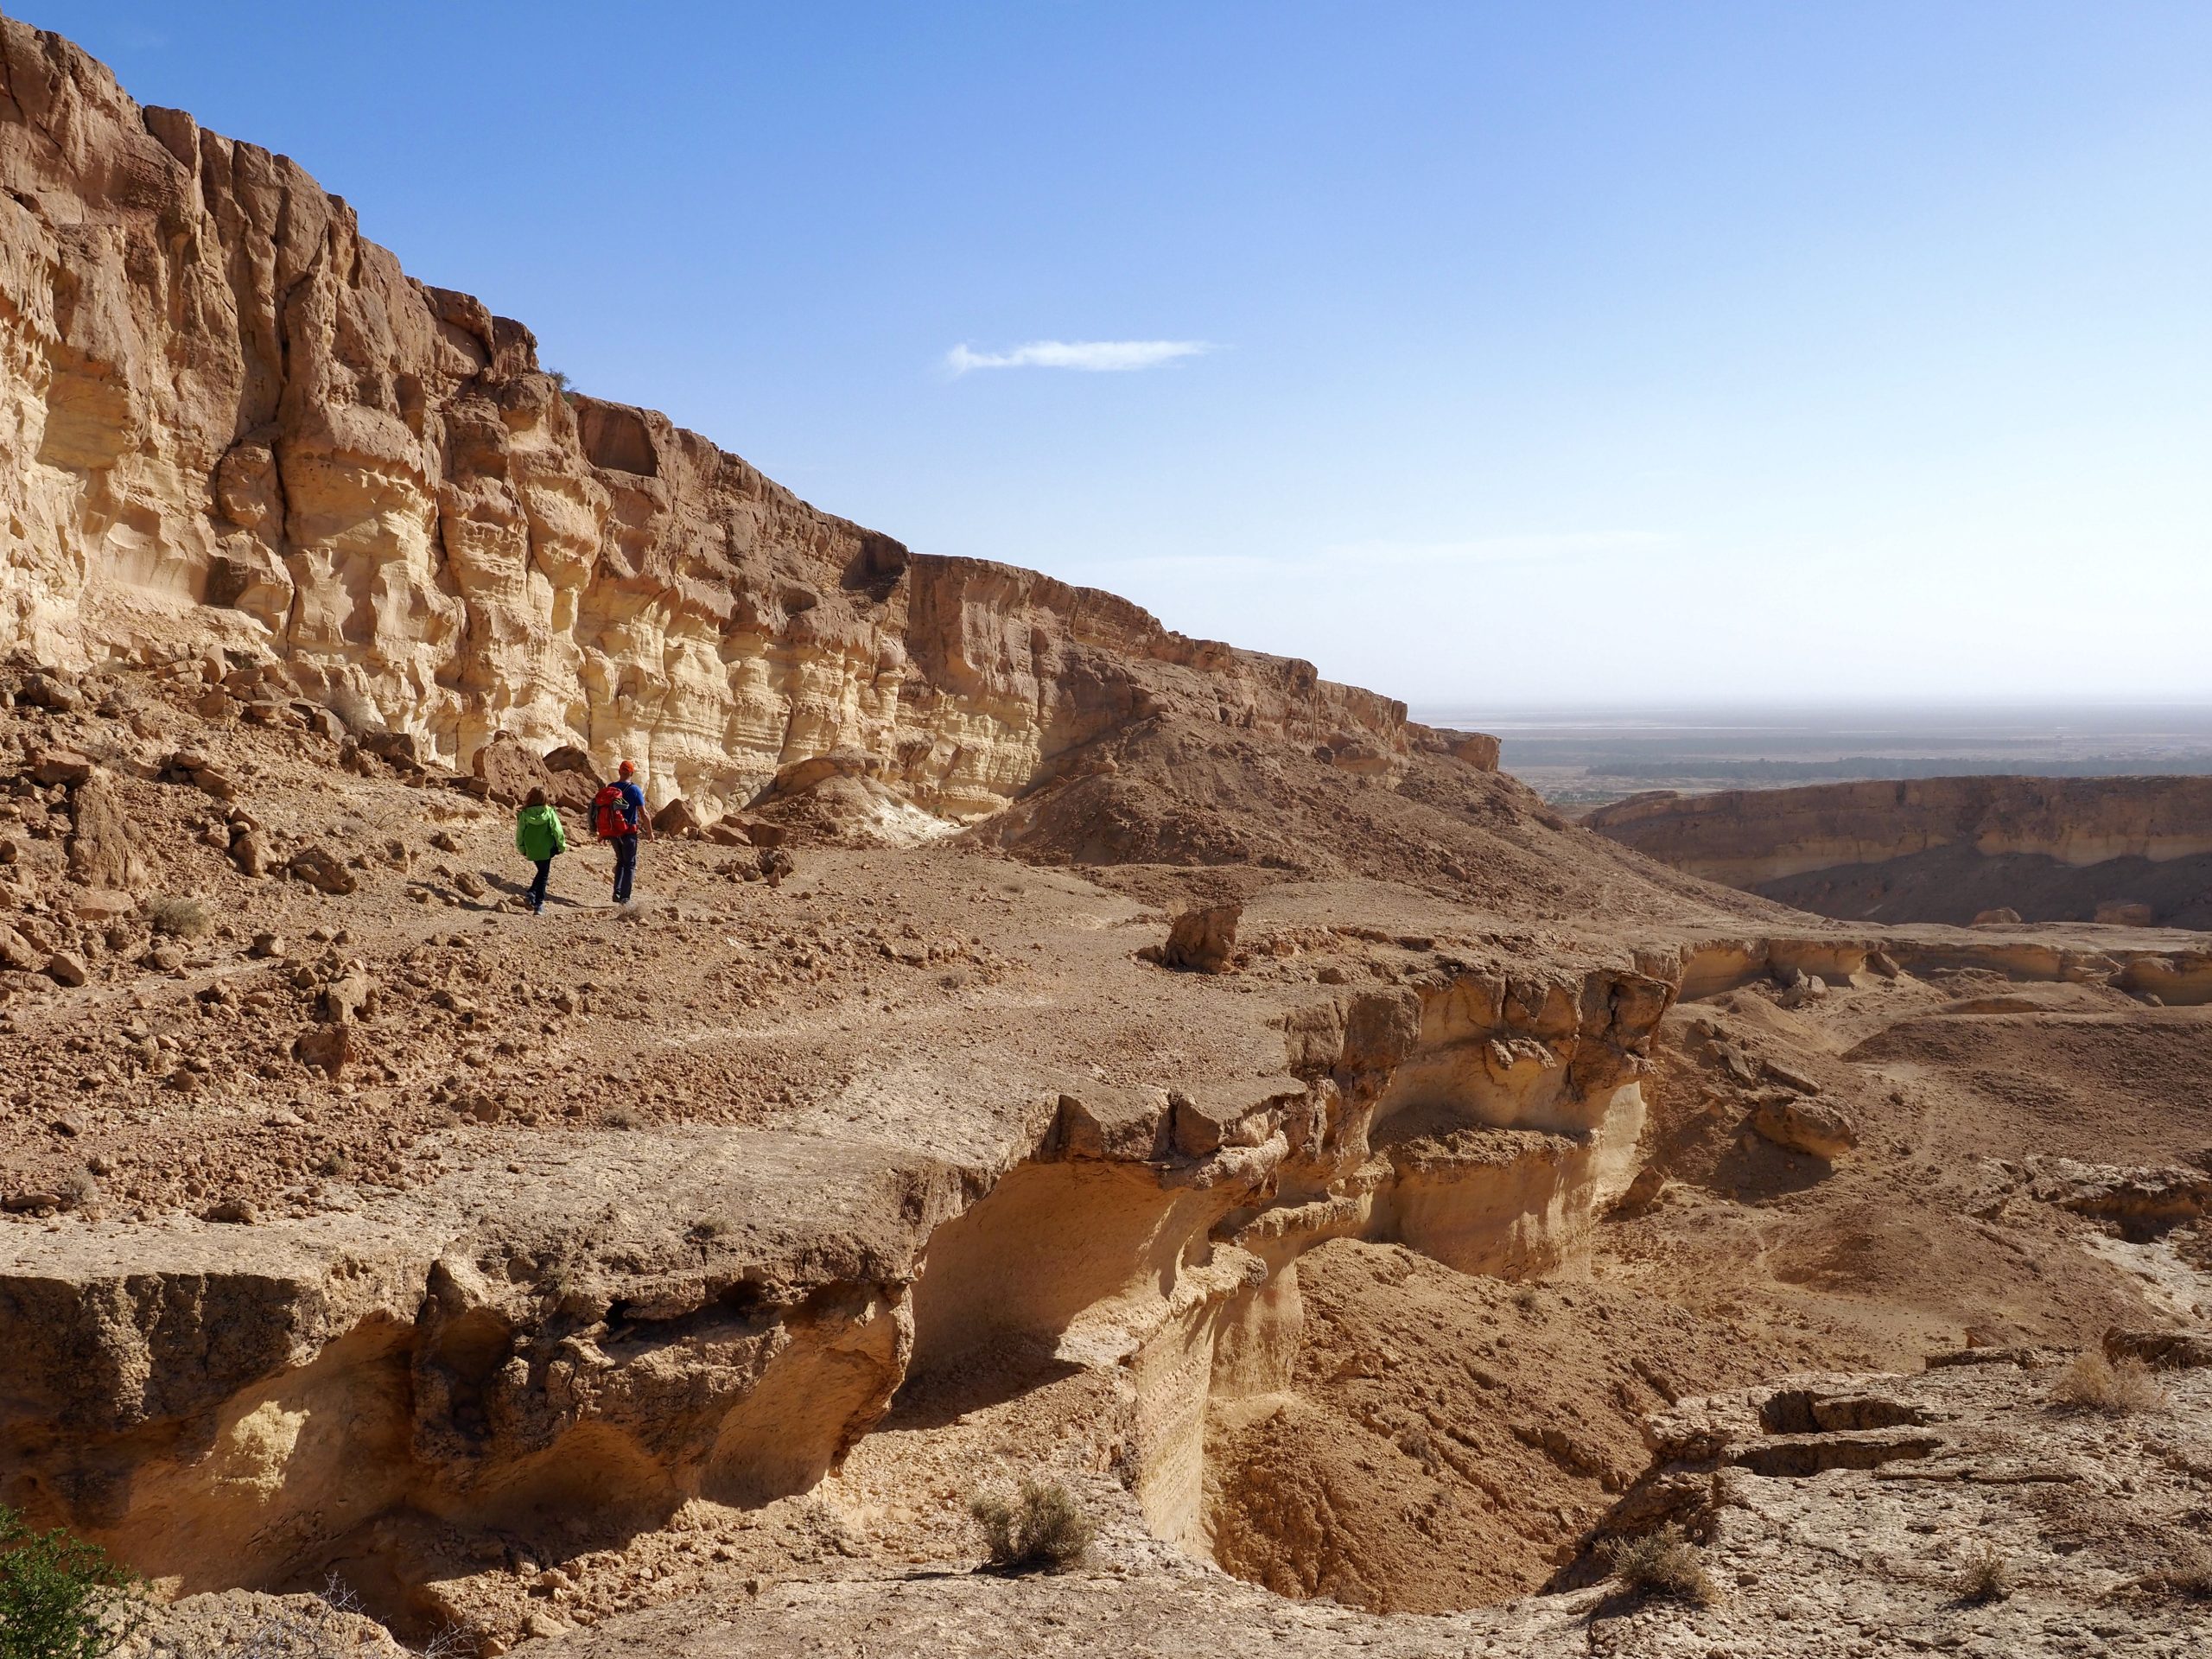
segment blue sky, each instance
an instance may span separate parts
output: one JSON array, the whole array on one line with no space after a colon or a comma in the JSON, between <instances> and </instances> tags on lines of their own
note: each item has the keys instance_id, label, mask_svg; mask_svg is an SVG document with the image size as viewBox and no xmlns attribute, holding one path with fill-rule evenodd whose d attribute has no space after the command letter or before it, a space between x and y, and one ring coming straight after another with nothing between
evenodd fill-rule
<instances>
[{"instance_id":1,"label":"blue sky","mask_svg":"<svg viewBox=\"0 0 2212 1659\"><path fill-rule=\"evenodd\" d=\"M427 282L470 289L537 330L543 358L588 391L661 408L756 462L808 499L929 550L1003 558L1128 593L1183 630L1313 658L1327 672L1433 706L1680 699L2212 698L2212 4L2020 0L1238 3L397 4L9 3L104 57L135 95L296 156Z\"/></svg>"}]
</instances>

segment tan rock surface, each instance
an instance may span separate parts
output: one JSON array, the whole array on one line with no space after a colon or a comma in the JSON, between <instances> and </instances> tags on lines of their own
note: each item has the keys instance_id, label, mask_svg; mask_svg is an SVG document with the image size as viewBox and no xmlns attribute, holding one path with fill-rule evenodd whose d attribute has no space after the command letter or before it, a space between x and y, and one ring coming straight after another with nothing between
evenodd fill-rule
<instances>
[{"instance_id":1,"label":"tan rock surface","mask_svg":"<svg viewBox=\"0 0 2212 1659\"><path fill-rule=\"evenodd\" d=\"M1356 748L1387 774L1408 750L1402 704L1319 680L1309 665L1176 636L1127 601L983 561L927 557L803 503L741 461L651 411L563 393L538 367L530 331L467 296L416 282L292 160L202 130L183 111L137 106L103 67L58 36L6 20L0 45L0 429L11 457L0 491L11 524L0 637L59 663L223 649L282 664L291 685L363 730L404 730L463 768L494 733L640 763L656 802L680 794L707 813L741 804L792 761L845 748L875 756L888 784L925 810L965 818L995 809L1063 753L1129 719L1167 709L1303 744ZM227 683L207 692L216 715L245 703Z\"/></svg>"}]
</instances>

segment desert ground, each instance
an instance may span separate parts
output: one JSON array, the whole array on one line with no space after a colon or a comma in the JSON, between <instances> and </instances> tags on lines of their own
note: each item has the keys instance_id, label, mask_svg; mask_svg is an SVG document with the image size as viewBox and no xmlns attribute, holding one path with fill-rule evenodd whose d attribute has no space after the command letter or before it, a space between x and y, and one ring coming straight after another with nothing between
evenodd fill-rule
<instances>
[{"instance_id":1,"label":"desert ground","mask_svg":"<svg viewBox=\"0 0 2212 1659\"><path fill-rule=\"evenodd\" d=\"M526 327L408 276L297 164L134 101L62 39L0 20L0 407L6 418L0 779L0 1505L99 1546L143 1581L131 1654L2190 1654L2212 1630L2212 944L2164 917L1837 918L1722 883L1566 817L1498 767L1498 745L1289 661L1176 635L1128 602L1008 566L926 556L812 507L653 412L569 394L539 368ZM588 803L621 759L639 763L654 825L633 901L617 906ZM539 788L567 815L546 909L528 911L513 814ZM1732 819L1727 857L1795 858L1795 819ZM2061 832L2103 836L2128 810L2090 790Z\"/></svg>"}]
</instances>

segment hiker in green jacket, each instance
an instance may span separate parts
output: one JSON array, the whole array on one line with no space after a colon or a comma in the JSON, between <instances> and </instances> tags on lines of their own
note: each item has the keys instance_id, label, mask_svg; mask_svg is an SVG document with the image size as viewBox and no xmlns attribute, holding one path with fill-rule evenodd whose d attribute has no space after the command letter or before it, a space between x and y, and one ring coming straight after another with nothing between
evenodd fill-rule
<instances>
[{"instance_id":1,"label":"hiker in green jacket","mask_svg":"<svg viewBox=\"0 0 2212 1659\"><path fill-rule=\"evenodd\" d=\"M557 810L550 805L543 788L532 788L517 817L516 846L524 855L536 862L537 873L525 899L532 914L540 912L545 900L552 859L566 850L565 831Z\"/></svg>"}]
</instances>

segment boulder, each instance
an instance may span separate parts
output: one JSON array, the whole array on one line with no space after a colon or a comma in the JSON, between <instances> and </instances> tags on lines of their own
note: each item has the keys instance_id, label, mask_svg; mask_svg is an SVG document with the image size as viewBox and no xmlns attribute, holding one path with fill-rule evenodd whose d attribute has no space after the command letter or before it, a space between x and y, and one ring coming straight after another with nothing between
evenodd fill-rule
<instances>
[{"instance_id":1,"label":"boulder","mask_svg":"<svg viewBox=\"0 0 2212 1659\"><path fill-rule=\"evenodd\" d=\"M85 784L94 772L94 761L79 751L56 748L40 751L32 761L29 769L31 776L41 785L49 786L59 785L72 787Z\"/></svg>"},{"instance_id":2,"label":"boulder","mask_svg":"<svg viewBox=\"0 0 2212 1659\"><path fill-rule=\"evenodd\" d=\"M482 782L489 799L508 805L519 805L533 789L545 788L550 796L555 779L546 763L509 733L497 733L473 757L471 764L473 776Z\"/></svg>"},{"instance_id":3,"label":"boulder","mask_svg":"<svg viewBox=\"0 0 2212 1659\"><path fill-rule=\"evenodd\" d=\"M344 895L354 892L359 883L354 874L334 852L319 843L307 846L293 855L287 866L288 873L327 895Z\"/></svg>"},{"instance_id":4,"label":"boulder","mask_svg":"<svg viewBox=\"0 0 2212 1659\"><path fill-rule=\"evenodd\" d=\"M67 849L70 879L91 887L126 891L143 884L145 870L137 849L138 833L128 818L125 806L111 775L97 770L75 791L71 802L73 832Z\"/></svg>"},{"instance_id":5,"label":"boulder","mask_svg":"<svg viewBox=\"0 0 2212 1659\"><path fill-rule=\"evenodd\" d=\"M114 921L135 914L138 908L138 899L130 892L92 887L77 895L71 905L77 919L98 924Z\"/></svg>"},{"instance_id":6,"label":"boulder","mask_svg":"<svg viewBox=\"0 0 2212 1659\"><path fill-rule=\"evenodd\" d=\"M2021 914L2011 907L1997 907L1979 912L1973 919L1973 926L2018 925L2022 920Z\"/></svg>"},{"instance_id":7,"label":"boulder","mask_svg":"<svg viewBox=\"0 0 2212 1659\"><path fill-rule=\"evenodd\" d=\"M55 713L73 713L81 706L82 700L76 690L53 671L41 671L28 677L16 693L17 702Z\"/></svg>"},{"instance_id":8,"label":"boulder","mask_svg":"<svg viewBox=\"0 0 2212 1659\"><path fill-rule=\"evenodd\" d=\"M419 768L423 763L416 738L410 732L366 732L359 737L358 745L360 749L401 768Z\"/></svg>"},{"instance_id":9,"label":"boulder","mask_svg":"<svg viewBox=\"0 0 2212 1659\"><path fill-rule=\"evenodd\" d=\"M2156 913L2151 906L2143 902L2114 900L2098 903L2094 909L2094 920L2099 924L2144 927L2156 925Z\"/></svg>"},{"instance_id":10,"label":"boulder","mask_svg":"<svg viewBox=\"0 0 2212 1659\"><path fill-rule=\"evenodd\" d=\"M548 795L552 804L562 810L582 813L588 810L599 788L599 782L593 775L572 771L553 771L549 773Z\"/></svg>"},{"instance_id":11,"label":"boulder","mask_svg":"<svg viewBox=\"0 0 2212 1659\"><path fill-rule=\"evenodd\" d=\"M1163 965L1174 969L1212 973L1226 972L1232 965L1242 903L1230 903L1188 910L1174 917L1160 959Z\"/></svg>"},{"instance_id":12,"label":"boulder","mask_svg":"<svg viewBox=\"0 0 2212 1659\"><path fill-rule=\"evenodd\" d=\"M266 837L258 830L249 830L232 840L229 850L231 860L240 873L251 878L258 878L266 874L270 865L271 850Z\"/></svg>"},{"instance_id":13,"label":"boulder","mask_svg":"<svg viewBox=\"0 0 2212 1659\"><path fill-rule=\"evenodd\" d=\"M346 1065L361 1058L357 1027L349 1023L321 1026L304 1032L296 1039L294 1052L298 1060L334 1077L340 1076Z\"/></svg>"},{"instance_id":14,"label":"boulder","mask_svg":"<svg viewBox=\"0 0 2212 1659\"><path fill-rule=\"evenodd\" d=\"M336 1026L349 1025L374 1012L377 1003L377 987L365 971L355 968L323 987L320 999L320 1011L325 1022Z\"/></svg>"},{"instance_id":15,"label":"boulder","mask_svg":"<svg viewBox=\"0 0 2212 1659\"><path fill-rule=\"evenodd\" d=\"M576 746L562 746L543 755L543 763L549 771L557 773L565 772L581 776L596 781L599 770L588 753Z\"/></svg>"},{"instance_id":16,"label":"boulder","mask_svg":"<svg viewBox=\"0 0 2212 1659\"><path fill-rule=\"evenodd\" d=\"M0 965L17 972L35 972L41 969L48 954L41 952L13 928L0 924Z\"/></svg>"},{"instance_id":17,"label":"boulder","mask_svg":"<svg viewBox=\"0 0 2212 1659\"><path fill-rule=\"evenodd\" d=\"M695 838L700 834L701 823L697 816L681 797L671 800L652 815L652 828L656 836Z\"/></svg>"},{"instance_id":18,"label":"boulder","mask_svg":"<svg viewBox=\"0 0 2212 1659\"><path fill-rule=\"evenodd\" d=\"M1783 1098L1762 1102L1753 1111L1751 1126L1760 1136L1788 1150L1807 1154L1831 1162L1855 1147L1859 1139L1858 1125L1847 1112L1827 1102L1815 1099Z\"/></svg>"},{"instance_id":19,"label":"boulder","mask_svg":"<svg viewBox=\"0 0 2212 1659\"><path fill-rule=\"evenodd\" d=\"M53 954L45 964L45 973L60 985L70 988L80 987L86 982L88 976L87 964L80 955L67 951L59 951Z\"/></svg>"}]
</instances>

